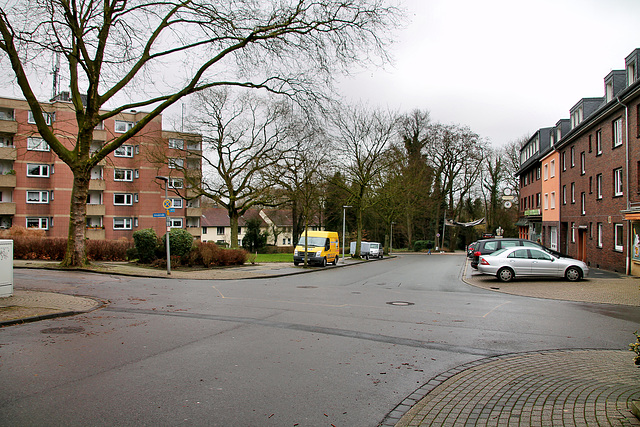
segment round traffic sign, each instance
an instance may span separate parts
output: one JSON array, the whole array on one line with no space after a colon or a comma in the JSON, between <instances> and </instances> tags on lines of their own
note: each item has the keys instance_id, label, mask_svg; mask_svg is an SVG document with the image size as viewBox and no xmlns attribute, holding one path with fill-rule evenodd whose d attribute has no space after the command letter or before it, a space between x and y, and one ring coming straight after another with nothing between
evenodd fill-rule
<instances>
[{"instance_id":1,"label":"round traffic sign","mask_svg":"<svg viewBox=\"0 0 640 427\"><path fill-rule=\"evenodd\" d=\"M163 202L163 206L166 210L167 209L171 208L172 203L170 199L165 199Z\"/></svg>"},{"instance_id":2,"label":"round traffic sign","mask_svg":"<svg viewBox=\"0 0 640 427\"><path fill-rule=\"evenodd\" d=\"M508 209L512 207L512 202L510 201L505 201L504 206L507 210Z\"/></svg>"},{"instance_id":3,"label":"round traffic sign","mask_svg":"<svg viewBox=\"0 0 640 427\"><path fill-rule=\"evenodd\" d=\"M512 192L511 188L505 188L504 191L504 195L509 196L513 193Z\"/></svg>"}]
</instances>

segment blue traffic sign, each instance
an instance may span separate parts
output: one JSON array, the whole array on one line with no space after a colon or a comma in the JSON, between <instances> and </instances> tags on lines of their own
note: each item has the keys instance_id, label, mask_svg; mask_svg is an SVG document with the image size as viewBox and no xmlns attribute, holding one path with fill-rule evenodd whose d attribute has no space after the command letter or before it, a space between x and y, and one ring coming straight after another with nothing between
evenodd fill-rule
<instances>
[{"instance_id":1,"label":"blue traffic sign","mask_svg":"<svg viewBox=\"0 0 640 427\"><path fill-rule=\"evenodd\" d=\"M159 218L166 217L166 213L153 213L153 217Z\"/></svg>"}]
</instances>

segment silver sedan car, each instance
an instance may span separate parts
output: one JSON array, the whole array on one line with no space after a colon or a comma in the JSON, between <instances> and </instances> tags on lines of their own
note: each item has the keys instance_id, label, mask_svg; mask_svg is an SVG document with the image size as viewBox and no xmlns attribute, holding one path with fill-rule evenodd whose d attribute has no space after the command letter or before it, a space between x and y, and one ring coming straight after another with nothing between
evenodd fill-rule
<instances>
[{"instance_id":1,"label":"silver sedan car","mask_svg":"<svg viewBox=\"0 0 640 427\"><path fill-rule=\"evenodd\" d=\"M503 282L509 282L516 277L535 276L563 277L570 281L577 281L588 275L589 268L584 262L570 258L559 258L537 248L516 246L499 250L488 255L482 255L478 265L478 271L484 274L494 275Z\"/></svg>"}]
</instances>

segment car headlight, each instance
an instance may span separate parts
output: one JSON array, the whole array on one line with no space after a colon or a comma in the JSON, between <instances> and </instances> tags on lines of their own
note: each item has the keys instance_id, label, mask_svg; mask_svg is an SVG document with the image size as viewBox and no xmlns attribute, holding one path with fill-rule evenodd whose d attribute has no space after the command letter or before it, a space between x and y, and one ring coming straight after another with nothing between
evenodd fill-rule
<instances>
[{"instance_id":1,"label":"car headlight","mask_svg":"<svg viewBox=\"0 0 640 427\"><path fill-rule=\"evenodd\" d=\"M294 256L298 256L299 254L297 249L295 250L294 251Z\"/></svg>"},{"instance_id":2,"label":"car headlight","mask_svg":"<svg viewBox=\"0 0 640 427\"><path fill-rule=\"evenodd\" d=\"M322 251L317 251L316 253L316 257L321 257L322 255Z\"/></svg>"}]
</instances>

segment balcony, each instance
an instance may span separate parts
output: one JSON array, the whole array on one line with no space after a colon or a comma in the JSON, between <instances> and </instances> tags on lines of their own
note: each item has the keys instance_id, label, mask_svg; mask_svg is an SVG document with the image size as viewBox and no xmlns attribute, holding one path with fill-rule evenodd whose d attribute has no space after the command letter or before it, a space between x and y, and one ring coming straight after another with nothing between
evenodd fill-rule
<instances>
[{"instance_id":1,"label":"balcony","mask_svg":"<svg viewBox=\"0 0 640 427\"><path fill-rule=\"evenodd\" d=\"M86 215L89 216L104 216L106 211L105 209L105 205L101 204L87 204L86 207Z\"/></svg>"},{"instance_id":2,"label":"balcony","mask_svg":"<svg viewBox=\"0 0 640 427\"><path fill-rule=\"evenodd\" d=\"M17 151L15 147L0 147L0 160L10 160L15 161L17 158Z\"/></svg>"},{"instance_id":3,"label":"balcony","mask_svg":"<svg viewBox=\"0 0 640 427\"><path fill-rule=\"evenodd\" d=\"M0 202L0 215L15 215L16 213L16 203L6 202Z\"/></svg>"},{"instance_id":4,"label":"balcony","mask_svg":"<svg viewBox=\"0 0 640 427\"><path fill-rule=\"evenodd\" d=\"M106 141L107 137L107 131L103 129L94 129L93 134L93 139L97 141Z\"/></svg>"},{"instance_id":5,"label":"balcony","mask_svg":"<svg viewBox=\"0 0 640 427\"><path fill-rule=\"evenodd\" d=\"M92 240L105 240L106 236L105 231L105 229L101 228L87 228L86 231L86 238Z\"/></svg>"},{"instance_id":6,"label":"balcony","mask_svg":"<svg viewBox=\"0 0 640 427\"><path fill-rule=\"evenodd\" d=\"M201 217L202 215L202 208L200 207L187 207L186 210L186 216L189 217Z\"/></svg>"},{"instance_id":7,"label":"balcony","mask_svg":"<svg viewBox=\"0 0 640 427\"><path fill-rule=\"evenodd\" d=\"M200 227L187 227L186 229L192 236L197 237L201 237L202 233L202 228Z\"/></svg>"},{"instance_id":8,"label":"balcony","mask_svg":"<svg viewBox=\"0 0 640 427\"><path fill-rule=\"evenodd\" d=\"M5 133L9 133L13 134L17 133L18 125L17 121L11 120L0 120L0 132Z\"/></svg>"},{"instance_id":9,"label":"balcony","mask_svg":"<svg viewBox=\"0 0 640 427\"><path fill-rule=\"evenodd\" d=\"M16 186L16 175L14 174L8 174L4 175L0 175L0 187L4 187L15 188Z\"/></svg>"},{"instance_id":10,"label":"balcony","mask_svg":"<svg viewBox=\"0 0 640 427\"><path fill-rule=\"evenodd\" d=\"M106 183L105 180L101 179L91 179L89 183L89 190L101 191L105 191L106 187Z\"/></svg>"}]
</instances>

